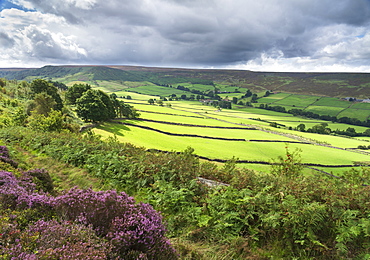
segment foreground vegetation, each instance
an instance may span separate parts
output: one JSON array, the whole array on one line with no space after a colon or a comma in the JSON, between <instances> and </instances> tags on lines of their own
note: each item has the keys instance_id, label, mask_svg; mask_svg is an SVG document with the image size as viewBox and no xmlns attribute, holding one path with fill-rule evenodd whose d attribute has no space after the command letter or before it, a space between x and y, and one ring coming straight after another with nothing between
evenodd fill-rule
<instances>
[{"instance_id":1,"label":"foreground vegetation","mask_svg":"<svg viewBox=\"0 0 370 260\"><path fill-rule=\"evenodd\" d=\"M104 142L94 135L65 134L29 132L21 128L13 128L0 131L0 138L6 141L10 146L26 148L67 163L87 169L92 176L99 178L109 187L134 195L142 201L149 203L164 216L169 234L177 251L183 259L203 259L212 254L212 246L207 251L202 247L208 244L222 249L218 256L222 258L243 259L249 257L255 259L274 258L327 259L350 258L365 259L369 257L370 209L368 201L369 193L369 186L362 186L369 183L370 173L367 168L349 171L343 179L313 175L307 176L301 173L300 158L298 153L287 148L285 156L277 159L278 164L273 166L270 173L262 174L247 170L239 169L231 162L220 168L211 163L201 162L191 154L193 150L189 149L180 154L168 153L152 153L128 144L119 143L113 139ZM28 232L28 222L36 221L37 217L45 217L50 211L35 211L25 223L24 232ZM199 177L206 178L229 184L210 187L204 184ZM26 221L22 218L11 221ZM22 209L15 205L16 210Z\"/></svg>"},{"instance_id":2,"label":"foreground vegetation","mask_svg":"<svg viewBox=\"0 0 370 260\"><path fill-rule=\"evenodd\" d=\"M266 111L257 118L251 118L251 107L240 106L240 111L204 105L190 101L164 101L157 104L137 99L141 95L135 94L124 100L78 83L66 91L63 84L36 79L32 83L1 80L1 84L0 149L0 256L5 259L136 259L364 259L370 258L370 210L369 197L370 171L365 162L369 155L364 151L358 151L351 145L368 142L329 135L324 136L310 132L298 132L301 139L297 141L292 129L281 125L271 126L271 121L295 124L298 119L311 127L324 123L284 116L273 111ZM269 165L259 172L239 167L238 158L230 156L225 163L217 164L198 158L198 150L184 146L172 150L167 137L163 139L163 132L185 136L187 145L197 139L204 141L199 150L219 150L228 148L233 153L245 151L239 144L264 143L253 150L254 145L249 145L248 155L260 159L258 152L270 159ZM156 145L169 145L163 152L121 141L129 134L136 134L131 128L157 131ZM334 164L349 163L339 178L319 171L307 173L307 162L316 162L321 160ZM110 122L102 124L99 130L78 131L83 122L94 123L113 119L118 116L129 118L114 120L125 125ZM98 136L94 131L112 132L117 135ZM138 114L134 108L135 104L141 109L141 121L137 120ZM356 132L366 132L366 127L356 126ZM97 106L103 114L91 113ZM345 147L355 149L356 153L344 150ZM344 130L349 126L334 123ZM142 137L155 135L141 132ZM363 161L355 166L354 159ZM119 77L109 70L111 77ZM327 143L338 145L335 149ZM206 87L197 85L204 92ZM271 145L270 140L280 145Z\"/></svg>"}]
</instances>

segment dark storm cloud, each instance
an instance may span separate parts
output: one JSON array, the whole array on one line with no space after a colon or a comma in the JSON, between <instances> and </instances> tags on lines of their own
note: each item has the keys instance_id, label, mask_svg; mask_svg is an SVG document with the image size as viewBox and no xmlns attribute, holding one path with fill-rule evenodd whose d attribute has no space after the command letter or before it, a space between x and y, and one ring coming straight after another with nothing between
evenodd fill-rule
<instances>
[{"instance_id":1,"label":"dark storm cloud","mask_svg":"<svg viewBox=\"0 0 370 260\"><path fill-rule=\"evenodd\" d=\"M43 58L51 58L63 60L63 56L79 58L81 63L119 63L149 65L196 66L236 66L246 64L263 67L264 63L287 65L290 61L296 66L305 61L309 66L317 66L325 57L329 57L332 63L348 64L352 67L356 64L360 66L368 64L368 54L370 18L370 2L366 0L287 0L283 1L271 0L254 1L250 0L145 0L12 0L16 4L34 11L32 19L42 27L37 37L46 37L41 41L37 41L37 46L31 48L31 56ZM35 41L33 34L24 34L28 26L19 26L18 31L25 31L17 37L26 36L32 45ZM49 19L60 19L59 22L48 24ZM19 20L26 19L24 15Z\"/></svg>"},{"instance_id":2,"label":"dark storm cloud","mask_svg":"<svg viewBox=\"0 0 370 260\"><path fill-rule=\"evenodd\" d=\"M369 5L369 0L348 0L346 1L338 1L338 3L333 5L327 9L327 13L322 15L326 15L328 19L334 22L341 23L350 24L356 26L366 25L369 21L370 10Z\"/></svg>"}]
</instances>

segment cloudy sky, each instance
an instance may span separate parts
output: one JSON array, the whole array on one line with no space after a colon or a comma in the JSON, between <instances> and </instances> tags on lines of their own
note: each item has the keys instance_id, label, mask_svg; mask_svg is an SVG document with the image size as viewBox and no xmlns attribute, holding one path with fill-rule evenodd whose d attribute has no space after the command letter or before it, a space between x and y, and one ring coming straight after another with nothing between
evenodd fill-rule
<instances>
[{"instance_id":1,"label":"cloudy sky","mask_svg":"<svg viewBox=\"0 0 370 260\"><path fill-rule=\"evenodd\" d=\"M259 71L303 71L370 72L370 0L0 0L0 67L40 67L46 65L79 64L110 64L177 67L245 69Z\"/></svg>"}]
</instances>

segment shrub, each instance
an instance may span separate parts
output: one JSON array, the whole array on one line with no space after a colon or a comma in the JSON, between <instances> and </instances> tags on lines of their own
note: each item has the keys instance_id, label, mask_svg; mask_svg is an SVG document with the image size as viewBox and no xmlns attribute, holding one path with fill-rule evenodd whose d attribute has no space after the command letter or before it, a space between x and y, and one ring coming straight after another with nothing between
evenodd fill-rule
<instances>
[{"instance_id":1,"label":"shrub","mask_svg":"<svg viewBox=\"0 0 370 260\"><path fill-rule=\"evenodd\" d=\"M46 170L42 169L33 169L35 170L30 170L24 173L26 175L28 175L32 177L32 182L36 184L36 190L37 190L50 193L53 192L54 188L53 182L49 174Z\"/></svg>"},{"instance_id":2,"label":"shrub","mask_svg":"<svg viewBox=\"0 0 370 260\"><path fill-rule=\"evenodd\" d=\"M18 163L11 159L9 153L9 152L6 146L0 146L0 161L4 162L5 163L9 164L13 167L16 168L18 165Z\"/></svg>"},{"instance_id":3,"label":"shrub","mask_svg":"<svg viewBox=\"0 0 370 260\"><path fill-rule=\"evenodd\" d=\"M36 184L32 183L32 179L24 175L18 178L11 173L10 172L0 171L0 204L5 208L13 208L11 209L20 208L33 208L37 207L46 209L51 208L52 198L44 194L35 193Z\"/></svg>"},{"instance_id":4,"label":"shrub","mask_svg":"<svg viewBox=\"0 0 370 260\"><path fill-rule=\"evenodd\" d=\"M150 205L141 203L136 205L133 198L124 193L118 193L113 190L96 192L90 189L84 190L74 188L62 195L57 197L54 204L57 212L61 218L72 221L76 221L92 227L98 235L107 237L112 243L114 247L112 251L126 259L137 259L131 257L135 256L144 255L150 259L176 259L177 257L174 251L165 237L166 230L162 223L162 218L158 212L153 209Z\"/></svg>"},{"instance_id":5,"label":"shrub","mask_svg":"<svg viewBox=\"0 0 370 260\"><path fill-rule=\"evenodd\" d=\"M20 233L19 238L16 242L7 247L3 248L2 253L5 259L82 259L106 259L110 250L110 245L101 238L97 237L94 231L88 227L65 221L60 223L55 220L47 221L39 220Z\"/></svg>"},{"instance_id":6,"label":"shrub","mask_svg":"<svg viewBox=\"0 0 370 260\"><path fill-rule=\"evenodd\" d=\"M295 177L299 174L300 174L303 168L301 161L300 151L301 150L297 149L292 152L290 151L288 146L285 147L286 151L285 157L281 156L278 157L277 161L272 164L271 172L274 174L278 175L282 175L288 177Z\"/></svg>"}]
</instances>

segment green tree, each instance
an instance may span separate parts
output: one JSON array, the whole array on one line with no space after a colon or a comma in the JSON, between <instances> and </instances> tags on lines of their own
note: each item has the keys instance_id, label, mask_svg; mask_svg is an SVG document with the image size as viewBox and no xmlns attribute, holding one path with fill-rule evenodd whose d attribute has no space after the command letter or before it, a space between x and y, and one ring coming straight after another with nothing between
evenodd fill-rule
<instances>
[{"instance_id":1,"label":"green tree","mask_svg":"<svg viewBox=\"0 0 370 260\"><path fill-rule=\"evenodd\" d=\"M41 79L37 79L33 81L32 82L30 88L34 95L44 92L53 98L56 103L54 107L57 110L61 110L63 107L63 102L58 92L58 90L53 84Z\"/></svg>"},{"instance_id":2,"label":"green tree","mask_svg":"<svg viewBox=\"0 0 370 260\"><path fill-rule=\"evenodd\" d=\"M252 96L252 93L249 89L245 92L247 93L243 96L247 98L248 97Z\"/></svg>"},{"instance_id":3,"label":"green tree","mask_svg":"<svg viewBox=\"0 0 370 260\"><path fill-rule=\"evenodd\" d=\"M23 126L25 123L28 116L26 113L24 108L22 107L18 107L15 112L11 117L13 124L14 125L19 126Z\"/></svg>"},{"instance_id":4,"label":"green tree","mask_svg":"<svg viewBox=\"0 0 370 260\"><path fill-rule=\"evenodd\" d=\"M151 106L152 105L155 103L154 98L153 100L152 98L148 100L148 102Z\"/></svg>"},{"instance_id":5,"label":"green tree","mask_svg":"<svg viewBox=\"0 0 370 260\"><path fill-rule=\"evenodd\" d=\"M65 94L66 101L70 104L76 104L76 100L82 96L87 90L91 89L91 86L87 84L74 84L72 87L68 88L68 89Z\"/></svg>"},{"instance_id":6,"label":"green tree","mask_svg":"<svg viewBox=\"0 0 370 260\"><path fill-rule=\"evenodd\" d=\"M41 114L45 116L47 116L52 109L55 109L57 104L54 98L46 93L47 92L43 92L36 94L34 98L34 104L35 108L32 111L32 113Z\"/></svg>"},{"instance_id":7,"label":"green tree","mask_svg":"<svg viewBox=\"0 0 370 260\"><path fill-rule=\"evenodd\" d=\"M34 129L41 131L59 131L63 129L65 124L64 123L64 118L61 112L59 111L52 110L48 115L48 116L43 115L45 114L34 114L30 117L29 118L28 126Z\"/></svg>"},{"instance_id":8,"label":"green tree","mask_svg":"<svg viewBox=\"0 0 370 260\"><path fill-rule=\"evenodd\" d=\"M369 128L367 129L363 132L363 135L366 136L370 137L370 128Z\"/></svg>"},{"instance_id":9,"label":"green tree","mask_svg":"<svg viewBox=\"0 0 370 260\"><path fill-rule=\"evenodd\" d=\"M117 95L114 93L110 94L109 96L113 105L114 109L116 113L116 115L119 115L120 109L120 102L117 98Z\"/></svg>"},{"instance_id":10,"label":"green tree","mask_svg":"<svg viewBox=\"0 0 370 260\"><path fill-rule=\"evenodd\" d=\"M102 91L90 89L84 93L81 97L76 100L77 106L76 110L79 117L81 117L84 121L89 122L94 122L105 121L109 119L113 119L116 115L114 106L109 96L102 92Z\"/></svg>"},{"instance_id":11,"label":"green tree","mask_svg":"<svg viewBox=\"0 0 370 260\"><path fill-rule=\"evenodd\" d=\"M306 131L316 133L323 134L330 134L331 130L332 129L328 128L328 124L326 123L323 123L315 125L314 126Z\"/></svg>"},{"instance_id":12,"label":"green tree","mask_svg":"<svg viewBox=\"0 0 370 260\"><path fill-rule=\"evenodd\" d=\"M355 128L349 127L348 127L345 132L346 132L346 135L353 137L355 137L357 134Z\"/></svg>"},{"instance_id":13,"label":"green tree","mask_svg":"<svg viewBox=\"0 0 370 260\"><path fill-rule=\"evenodd\" d=\"M105 106L106 106L108 117L108 119L112 119L116 117L115 103L118 104L118 100L115 98L117 97L114 93L113 96L110 96L104 92L100 90L97 91L97 92Z\"/></svg>"},{"instance_id":14,"label":"green tree","mask_svg":"<svg viewBox=\"0 0 370 260\"><path fill-rule=\"evenodd\" d=\"M134 107L128 104L126 104L122 101L119 101L119 112L117 114L121 117L123 117L130 118L130 119L139 117L140 115L134 108Z\"/></svg>"},{"instance_id":15,"label":"green tree","mask_svg":"<svg viewBox=\"0 0 370 260\"><path fill-rule=\"evenodd\" d=\"M256 95L258 94L253 94L251 98L251 102L253 103L257 103L258 96Z\"/></svg>"},{"instance_id":16,"label":"green tree","mask_svg":"<svg viewBox=\"0 0 370 260\"><path fill-rule=\"evenodd\" d=\"M303 123L299 124L297 127L297 130L303 132L305 131L305 126L306 128L305 124L301 124Z\"/></svg>"}]
</instances>

